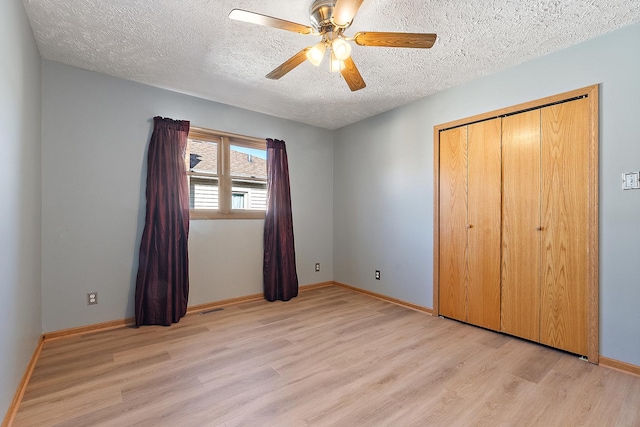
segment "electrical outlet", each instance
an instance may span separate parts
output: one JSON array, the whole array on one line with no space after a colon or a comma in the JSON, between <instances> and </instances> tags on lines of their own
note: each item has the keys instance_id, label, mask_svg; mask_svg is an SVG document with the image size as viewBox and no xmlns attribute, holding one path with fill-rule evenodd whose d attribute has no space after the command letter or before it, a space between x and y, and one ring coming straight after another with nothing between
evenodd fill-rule
<instances>
[{"instance_id":1,"label":"electrical outlet","mask_svg":"<svg viewBox=\"0 0 640 427\"><path fill-rule=\"evenodd\" d=\"M315 266L315 271L318 272L320 271L320 263L316 263Z\"/></svg>"},{"instance_id":2,"label":"electrical outlet","mask_svg":"<svg viewBox=\"0 0 640 427\"><path fill-rule=\"evenodd\" d=\"M89 292L91 293L87 293L87 305L94 305L98 304L97 296L97 292Z\"/></svg>"},{"instance_id":3,"label":"electrical outlet","mask_svg":"<svg viewBox=\"0 0 640 427\"><path fill-rule=\"evenodd\" d=\"M381 278L380 270L375 270L375 278L376 280L380 280Z\"/></svg>"}]
</instances>

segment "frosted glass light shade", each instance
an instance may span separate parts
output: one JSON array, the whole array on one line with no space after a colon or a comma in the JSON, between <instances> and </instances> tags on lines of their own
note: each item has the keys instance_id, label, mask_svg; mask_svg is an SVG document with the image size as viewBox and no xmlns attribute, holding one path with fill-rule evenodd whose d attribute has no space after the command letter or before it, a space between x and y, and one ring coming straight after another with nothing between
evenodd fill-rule
<instances>
[{"instance_id":1,"label":"frosted glass light shade","mask_svg":"<svg viewBox=\"0 0 640 427\"><path fill-rule=\"evenodd\" d=\"M342 61L350 57L351 51L351 45L345 40L340 38L336 38L332 43L332 49L337 59Z\"/></svg>"},{"instance_id":2,"label":"frosted glass light shade","mask_svg":"<svg viewBox=\"0 0 640 427\"><path fill-rule=\"evenodd\" d=\"M343 61L337 58L334 52L332 51L331 55L330 68L330 72L338 72L344 69L345 65Z\"/></svg>"},{"instance_id":3,"label":"frosted glass light shade","mask_svg":"<svg viewBox=\"0 0 640 427\"><path fill-rule=\"evenodd\" d=\"M309 61L315 66L319 66L325 54L326 48L324 42L321 42L316 45L306 52L306 56Z\"/></svg>"}]
</instances>

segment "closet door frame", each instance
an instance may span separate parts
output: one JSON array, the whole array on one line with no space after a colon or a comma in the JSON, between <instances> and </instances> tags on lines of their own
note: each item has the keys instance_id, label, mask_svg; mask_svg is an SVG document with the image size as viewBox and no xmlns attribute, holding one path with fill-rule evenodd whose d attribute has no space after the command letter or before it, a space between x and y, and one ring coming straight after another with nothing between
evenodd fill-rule
<instances>
[{"instance_id":1,"label":"closet door frame","mask_svg":"<svg viewBox=\"0 0 640 427\"><path fill-rule=\"evenodd\" d=\"M598 193L599 175L598 171L599 153L599 104L598 99L599 85L593 85L571 91L513 106L453 121L435 126L433 139L434 153L434 209L433 314L439 316L439 266L440 188L439 172L440 154L440 132L447 129L466 125L498 117L515 114L529 110L584 97L588 99L590 120L589 120L588 191L588 229L587 244L588 256L586 294L588 343L586 356L591 363L597 364L599 360L599 278Z\"/></svg>"}]
</instances>

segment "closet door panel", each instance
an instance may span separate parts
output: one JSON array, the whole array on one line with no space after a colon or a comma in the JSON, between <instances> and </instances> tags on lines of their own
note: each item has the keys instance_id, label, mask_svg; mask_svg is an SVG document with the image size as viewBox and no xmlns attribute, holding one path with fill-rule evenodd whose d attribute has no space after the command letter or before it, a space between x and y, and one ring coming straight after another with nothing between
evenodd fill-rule
<instances>
[{"instance_id":1,"label":"closet door panel","mask_svg":"<svg viewBox=\"0 0 640 427\"><path fill-rule=\"evenodd\" d=\"M543 235L542 250L541 321L540 341L545 344L583 355L587 354L587 317L588 219L588 187L589 115L587 99L581 99L543 108L541 112L542 136L542 215Z\"/></svg>"},{"instance_id":2,"label":"closet door panel","mask_svg":"<svg viewBox=\"0 0 640 427\"><path fill-rule=\"evenodd\" d=\"M468 125L468 223L467 236L469 252L468 271L468 323L496 330L500 330L500 264L501 224L501 118Z\"/></svg>"},{"instance_id":3,"label":"closet door panel","mask_svg":"<svg viewBox=\"0 0 640 427\"><path fill-rule=\"evenodd\" d=\"M540 109L505 117L503 121L502 142L503 176L502 235L502 289L501 324L503 332L534 341L539 341L540 307L540 260L541 256L540 201Z\"/></svg>"},{"instance_id":4,"label":"closet door panel","mask_svg":"<svg viewBox=\"0 0 640 427\"><path fill-rule=\"evenodd\" d=\"M440 251L439 262L439 293L440 315L466 321L467 252L466 230L467 218L467 127L460 127L440 132L440 212L439 247Z\"/></svg>"}]
</instances>

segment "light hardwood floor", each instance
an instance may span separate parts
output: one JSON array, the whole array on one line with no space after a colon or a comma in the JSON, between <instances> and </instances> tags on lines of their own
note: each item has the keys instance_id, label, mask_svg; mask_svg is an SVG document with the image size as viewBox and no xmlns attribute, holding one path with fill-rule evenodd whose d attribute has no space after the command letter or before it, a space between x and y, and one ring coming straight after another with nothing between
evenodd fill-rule
<instances>
[{"instance_id":1,"label":"light hardwood floor","mask_svg":"<svg viewBox=\"0 0 640 427\"><path fill-rule=\"evenodd\" d=\"M15 420L14 426L304 426L308 425L469 426L640 426L640 377L591 364L563 352L446 319L434 317L338 287L329 287L306 291L288 303L259 301L234 305L212 313L189 315L171 327L126 328L71 337L46 342Z\"/></svg>"}]
</instances>

